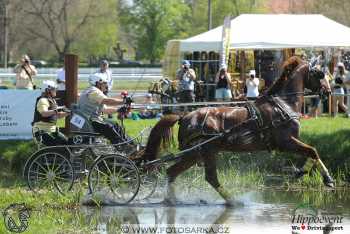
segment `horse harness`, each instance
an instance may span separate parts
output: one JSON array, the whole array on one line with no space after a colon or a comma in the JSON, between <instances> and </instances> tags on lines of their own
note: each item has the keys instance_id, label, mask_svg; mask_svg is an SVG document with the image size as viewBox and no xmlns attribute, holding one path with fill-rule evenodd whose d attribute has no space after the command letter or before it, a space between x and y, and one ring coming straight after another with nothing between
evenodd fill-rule
<instances>
[{"instance_id":1,"label":"horse harness","mask_svg":"<svg viewBox=\"0 0 350 234\"><path fill-rule=\"evenodd\" d=\"M201 129L200 134L196 134L196 137L192 138L193 139L199 136L198 135L211 137L216 136L222 134L223 143L233 145L239 144L243 145L248 144L259 141L266 145L269 150L272 149L271 142L271 131L273 128L277 128L285 124L294 119L299 119L299 114L295 112L286 104L280 99L269 96L265 96L260 98L266 98L273 108L273 120L269 122L264 121L263 117L259 109L255 103L247 102L244 105L248 112L248 119L228 129L224 128L225 118L225 113L224 115L222 123L224 131L223 133L210 133L205 130L205 126L207 119L209 115L209 111L208 109L203 120L201 124Z\"/></svg>"}]
</instances>

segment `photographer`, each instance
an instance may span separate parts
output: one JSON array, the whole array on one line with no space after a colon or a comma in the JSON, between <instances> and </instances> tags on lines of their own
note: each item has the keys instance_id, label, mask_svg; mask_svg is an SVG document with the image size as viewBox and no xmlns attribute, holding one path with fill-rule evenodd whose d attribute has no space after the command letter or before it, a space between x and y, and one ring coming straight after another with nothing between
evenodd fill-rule
<instances>
[{"instance_id":1,"label":"photographer","mask_svg":"<svg viewBox=\"0 0 350 234\"><path fill-rule=\"evenodd\" d=\"M19 89L27 89L32 90L36 88L33 81L33 75L34 77L37 73L36 67L30 64L30 59L28 55L23 55L20 61L20 64L16 65L15 69L14 67L14 71L16 74L16 88Z\"/></svg>"},{"instance_id":2,"label":"photographer","mask_svg":"<svg viewBox=\"0 0 350 234\"><path fill-rule=\"evenodd\" d=\"M221 65L221 67L219 71L216 75L215 80L216 88L215 97L217 101L226 101L231 100L232 96L231 89L230 90L231 84L231 79L230 75L227 71L227 69L226 65Z\"/></svg>"},{"instance_id":3,"label":"photographer","mask_svg":"<svg viewBox=\"0 0 350 234\"><path fill-rule=\"evenodd\" d=\"M344 91L345 85L345 81L348 75L348 71L346 71L344 64L340 61L337 65L337 69L333 76L335 78L334 79L331 84L333 89L333 93L336 96L332 96L332 107L333 111L332 116L334 117L337 115L338 111L338 106L339 106L345 111L347 111L347 107L344 103L344 96L342 96L346 93Z\"/></svg>"},{"instance_id":4,"label":"photographer","mask_svg":"<svg viewBox=\"0 0 350 234\"><path fill-rule=\"evenodd\" d=\"M255 100L259 95L259 89L258 91L259 83L259 79L255 77L256 73L255 74L255 70L250 70L249 74L249 78L246 79L247 96L246 94L246 96L248 100Z\"/></svg>"},{"instance_id":5,"label":"photographer","mask_svg":"<svg viewBox=\"0 0 350 234\"><path fill-rule=\"evenodd\" d=\"M196 78L196 75L194 70L190 68L190 63L187 59L182 62L181 68L177 71L176 75L176 79L179 80L179 84L178 89L180 93L179 94L179 102L182 103L189 103L194 102L195 98L194 89L194 82ZM191 108L188 109L191 110Z\"/></svg>"},{"instance_id":6,"label":"photographer","mask_svg":"<svg viewBox=\"0 0 350 234\"><path fill-rule=\"evenodd\" d=\"M64 135L58 131L57 124L57 120L60 118L64 118L70 114L59 109L55 100L57 88L57 84L53 81L47 80L43 82L42 89L43 91L40 97L37 98L35 106L34 119L32 124L33 126L33 134L35 138L42 143L47 146L51 146L58 145L67 144L68 141Z\"/></svg>"}]
</instances>

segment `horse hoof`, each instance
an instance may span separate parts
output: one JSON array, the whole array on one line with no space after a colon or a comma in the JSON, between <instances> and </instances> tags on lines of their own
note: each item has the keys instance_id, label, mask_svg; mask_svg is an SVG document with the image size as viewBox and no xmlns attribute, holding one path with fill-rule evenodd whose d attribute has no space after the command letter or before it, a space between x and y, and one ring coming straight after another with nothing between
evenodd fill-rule
<instances>
[{"instance_id":1,"label":"horse hoof","mask_svg":"<svg viewBox=\"0 0 350 234\"><path fill-rule=\"evenodd\" d=\"M244 206L244 203L236 200L227 200L225 204L227 207L233 207L231 208L235 207L233 208L242 207Z\"/></svg>"},{"instance_id":2,"label":"horse hoof","mask_svg":"<svg viewBox=\"0 0 350 234\"><path fill-rule=\"evenodd\" d=\"M332 177L328 175L327 175L323 177L323 181L325 186L332 188L336 187L334 185L334 181Z\"/></svg>"}]
</instances>

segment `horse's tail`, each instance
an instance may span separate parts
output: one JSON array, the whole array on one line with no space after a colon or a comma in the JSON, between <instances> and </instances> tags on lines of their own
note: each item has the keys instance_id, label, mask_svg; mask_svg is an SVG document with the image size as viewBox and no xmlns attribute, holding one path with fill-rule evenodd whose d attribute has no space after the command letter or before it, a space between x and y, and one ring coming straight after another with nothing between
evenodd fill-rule
<instances>
[{"instance_id":1,"label":"horse's tail","mask_svg":"<svg viewBox=\"0 0 350 234\"><path fill-rule=\"evenodd\" d=\"M172 128L176 122L180 119L180 116L173 114L169 115L167 115L162 118L152 129L149 136L144 154L142 156L145 161L148 161L155 160L160 150L160 147L162 144L163 148L167 148L172 140L173 139Z\"/></svg>"}]
</instances>

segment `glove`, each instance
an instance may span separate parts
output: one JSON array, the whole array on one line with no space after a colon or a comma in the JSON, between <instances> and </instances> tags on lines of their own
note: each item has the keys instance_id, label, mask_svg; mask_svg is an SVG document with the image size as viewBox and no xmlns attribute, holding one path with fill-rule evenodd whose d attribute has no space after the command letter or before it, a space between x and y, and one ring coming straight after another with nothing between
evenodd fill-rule
<instances>
[{"instance_id":1,"label":"glove","mask_svg":"<svg viewBox=\"0 0 350 234\"><path fill-rule=\"evenodd\" d=\"M133 99L129 96L128 96L124 98L124 104L129 105L133 102Z\"/></svg>"}]
</instances>

